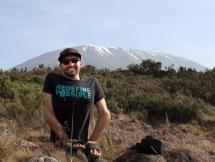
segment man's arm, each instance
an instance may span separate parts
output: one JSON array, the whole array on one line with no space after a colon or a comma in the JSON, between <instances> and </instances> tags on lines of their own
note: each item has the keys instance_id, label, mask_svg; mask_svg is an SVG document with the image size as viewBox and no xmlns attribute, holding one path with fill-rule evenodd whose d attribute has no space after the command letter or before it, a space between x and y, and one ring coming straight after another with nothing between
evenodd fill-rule
<instances>
[{"instance_id":1,"label":"man's arm","mask_svg":"<svg viewBox=\"0 0 215 162\"><path fill-rule=\"evenodd\" d=\"M93 143L97 141L101 134L102 134L109 123L111 119L111 116L109 110L107 108L106 103L104 98L102 99L95 104L97 109L98 115L98 119L92 134L91 137L90 137L88 142L93 142Z\"/></svg>"},{"instance_id":2,"label":"man's arm","mask_svg":"<svg viewBox=\"0 0 215 162\"><path fill-rule=\"evenodd\" d=\"M68 137L64 130L63 129L62 125L59 122L56 117L53 109L52 100L52 95L48 93L45 93L44 91L44 100L45 104L44 113L44 118L48 124L51 130L55 131L54 132L58 137L63 144L66 144L67 140L68 142Z\"/></svg>"}]
</instances>

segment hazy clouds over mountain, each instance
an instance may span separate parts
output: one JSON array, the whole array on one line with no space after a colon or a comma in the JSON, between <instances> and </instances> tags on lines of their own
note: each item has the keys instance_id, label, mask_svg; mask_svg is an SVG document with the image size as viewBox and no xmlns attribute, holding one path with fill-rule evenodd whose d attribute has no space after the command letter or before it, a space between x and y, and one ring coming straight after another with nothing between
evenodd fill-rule
<instances>
[{"instance_id":1,"label":"hazy clouds over mountain","mask_svg":"<svg viewBox=\"0 0 215 162\"><path fill-rule=\"evenodd\" d=\"M147 52L142 50L136 49L127 49L111 47L106 47L91 45L83 45L74 47L75 48L82 54L82 58L83 58L86 65L92 65L99 69L104 68L114 69L119 68L125 68L130 64L135 63L139 63L143 60L146 59L150 59L158 62L158 61L162 63L162 67L163 69L173 64L176 70L181 66L189 68L189 67L194 68L197 70L203 70L207 67L205 67L193 61L183 58L168 54L157 52ZM27 67L28 71L34 68L39 66L39 64L44 64L45 67L53 67L58 66L59 63L58 63L57 59L61 50L55 50L57 51L48 52L39 56L26 61L23 63L19 65L15 66L15 68L19 69Z\"/></svg>"}]
</instances>

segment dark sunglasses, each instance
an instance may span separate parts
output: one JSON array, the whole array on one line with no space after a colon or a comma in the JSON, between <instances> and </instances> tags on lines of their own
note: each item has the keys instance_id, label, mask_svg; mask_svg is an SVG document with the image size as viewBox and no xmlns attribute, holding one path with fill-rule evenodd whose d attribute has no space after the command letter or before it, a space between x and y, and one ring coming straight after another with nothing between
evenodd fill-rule
<instances>
[{"instance_id":1,"label":"dark sunglasses","mask_svg":"<svg viewBox=\"0 0 215 162\"><path fill-rule=\"evenodd\" d=\"M76 58L72 59L66 59L61 61L62 64L67 65L71 62L73 63L77 63L77 62L81 60L77 58Z\"/></svg>"}]
</instances>

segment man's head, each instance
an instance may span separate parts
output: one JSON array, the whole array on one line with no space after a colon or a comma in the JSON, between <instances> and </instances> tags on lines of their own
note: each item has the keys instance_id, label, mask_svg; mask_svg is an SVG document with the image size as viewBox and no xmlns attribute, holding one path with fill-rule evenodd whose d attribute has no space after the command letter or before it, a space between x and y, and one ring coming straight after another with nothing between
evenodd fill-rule
<instances>
[{"instance_id":1,"label":"man's head","mask_svg":"<svg viewBox=\"0 0 215 162\"><path fill-rule=\"evenodd\" d=\"M81 55L76 49L72 48L66 48L68 49L64 49L60 54L58 60L60 63L59 67L63 70L64 73L73 79L80 79L79 77L79 73L83 65L82 61L81 60Z\"/></svg>"},{"instance_id":2,"label":"man's head","mask_svg":"<svg viewBox=\"0 0 215 162\"><path fill-rule=\"evenodd\" d=\"M73 48L68 48L64 49L62 52L61 50L58 60L60 63L62 59L66 56L70 55L77 56L81 61L81 54L78 52L79 51Z\"/></svg>"}]
</instances>

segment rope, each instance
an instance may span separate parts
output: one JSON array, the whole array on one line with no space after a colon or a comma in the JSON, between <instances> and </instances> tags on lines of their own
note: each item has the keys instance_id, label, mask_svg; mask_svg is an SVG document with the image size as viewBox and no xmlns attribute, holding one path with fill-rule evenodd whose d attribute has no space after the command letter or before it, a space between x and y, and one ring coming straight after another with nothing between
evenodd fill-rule
<instances>
[{"instance_id":1,"label":"rope","mask_svg":"<svg viewBox=\"0 0 215 162\"><path fill-rule=\"evenodd\" d=\"M73 140L72 142L73 134L73 129L74 125L73 127L74 123L74 119L73 121L74 117L75 109L75 97L73 101L72 112L72 119L71 132L71 140L70 138L71 143L70 154L71 156L73 152L72 146L73 148Z\"/></svg>"},{"instance_id":2,"label":"rope","mask_svg":"<svg viewBox=\"0 0 215 162\"><path fill-rule=\"evenodd\" d=\"M86 123L90 110L91 109L87 110L87 114L86 115L83 123L79 133L78 137L80 140L80 136L83 131L83 129Z\"/></svg>"}]
</instances>

